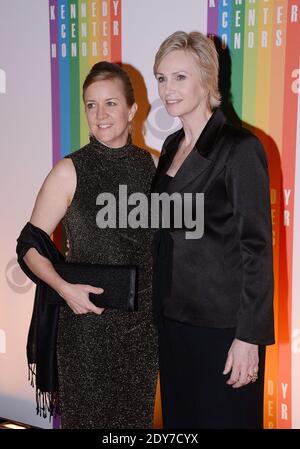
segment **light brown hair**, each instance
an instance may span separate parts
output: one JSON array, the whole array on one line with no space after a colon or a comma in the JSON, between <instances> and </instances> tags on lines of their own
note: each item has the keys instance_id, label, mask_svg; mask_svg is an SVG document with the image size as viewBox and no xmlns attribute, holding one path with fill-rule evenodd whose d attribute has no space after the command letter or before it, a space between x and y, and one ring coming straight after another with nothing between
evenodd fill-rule
<instances>
[{"instance_id":1,"label":"light brown hair","mask_svg":"<svg viewBox=\"0 0 300 449\"><path fill-rule=\"evenodd\" d=\"M123 88L124 95L126 99L127 105L130 108L135 102L134 92L132 84L128 75L126 71L125 71L117 64L105 61L102 61L95 64L91 69L84 81L83 86L83 101L85 95L86 89L92 84L97 81L118 79L121 83Z\"/></svg>"}]
</instances>

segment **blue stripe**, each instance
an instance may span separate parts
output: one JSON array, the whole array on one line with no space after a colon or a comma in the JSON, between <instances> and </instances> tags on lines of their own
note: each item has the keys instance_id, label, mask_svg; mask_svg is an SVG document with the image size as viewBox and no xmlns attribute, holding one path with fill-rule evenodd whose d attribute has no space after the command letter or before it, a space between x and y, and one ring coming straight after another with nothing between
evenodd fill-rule
<instances>
[{"instance_id":1,"label":"blue stripe","mask_svg":"<svg viewBox=\"0 0 300 449\"><path fill-rule=\"evenodd\" d=\"M231 27L232 13L232 3L234 3L230 0L223 2L223 0L219 1L218 22L218 35L221 39L223 34L227 36L227 45L230 49L231 39L231 31L232 25Z\"/></svg>"}]
</instances>

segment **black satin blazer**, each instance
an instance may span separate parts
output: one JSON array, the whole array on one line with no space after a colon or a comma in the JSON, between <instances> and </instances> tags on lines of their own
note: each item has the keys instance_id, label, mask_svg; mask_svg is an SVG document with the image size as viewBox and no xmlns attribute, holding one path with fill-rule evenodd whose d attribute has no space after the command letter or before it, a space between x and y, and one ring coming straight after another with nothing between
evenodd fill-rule
<instances>
[{"instance_id":1,"label":"black satin blazer","mask_svg":"<svg viewBox=\"0 0 300 449\"><path fill-rule=\"evenodd\" d=\"M272 233L270 209L268 170L265 152L259 140L247 130L233 127L227 123L221 110L217 109L210 118L193 149L169 184L168 193L204 193L204 233L201 239L189 240L185 238L185 229L158 230L155 236L153 246L154 267L153 280L153 303L155 316L162 314L168 318L194 325L222 328L236 327L236 338L255 344L270 344L274 343ZM184 132L182 128L168 137L165 141L152 187L152 192L162 192L161 186L164 176L170 166Z\"/></svg>"}]
</instances>

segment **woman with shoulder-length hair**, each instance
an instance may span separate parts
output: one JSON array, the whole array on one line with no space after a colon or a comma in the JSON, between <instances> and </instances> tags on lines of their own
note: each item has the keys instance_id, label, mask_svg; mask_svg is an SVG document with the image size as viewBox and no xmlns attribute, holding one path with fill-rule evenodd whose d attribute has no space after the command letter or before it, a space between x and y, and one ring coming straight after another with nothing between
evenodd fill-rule
<instances>
[{"instance_id":1,"label":"woman with shoulder-length hair","mask_svg":"<svg viewBox=\"0 0 300 449\"><path fill-rule=\"evenodd\" d=\"M180 193L184 201L184 193L193 194L193 210L197 212L196 193L204 193L204 222L203 233L193 234L187 226L179 228L171 224L170 229L161 229L155 234L154 245L153 305L159 331L159 353L164 426L172 428L259 428L263 426L263 393L265 346L274 343L273 308L272 232L271 225L267 160L261 142L246 129L230 126L219 108L221 102L218 86L218 56L213 42L198 31L189 33L178 31L167 38L161 45L155 57L154 70L160 97L168 113L181 120L182 128L168 137L164 143L152 189L155 192Z\"/></svg>"},{"instance_id":2,"label":"woman with shoulder-length hair","mask_svg":"<svg viewBox=\"0 0 300 449\"><path fill-rule=\"evenodd\" d=\"M150 153L133 145L130 135L130 129L137 107L131 82L127 73L118 64L102 61L92 67L83 84L83 99L90 132L90 143L57 163L47 177L39 193L29 222L21 232L17 247L19 262L24 271L37 283L34 311L28 338L27 349L28 362L34 371L37 390L38 411L53 414L57 411L59 398L62 428L151 428L153 421L153 413L158 364L156 331L152 323L151 300L151 233L147 229L119 226L119 219L114 227L98 226L98 195L104 192L118 200L120 185L126 186L128 195L138 192L148 195L155 170L155 166ZM130 312L108 307L104 309L95 305L90 299L89 293L102 294L104 289L82 284L81 278L75 283L66 282L55 269L55 263L63 259L49 238L61 220L64 225L69 244L66 263L98 264L106 266L136 266L138 270L138 310ZM57 292L65 303L60 309L52 304L45 304L45 282ZM116 272L111 290L106 291L108 300L112 297L114 289L120 288L118 284L119 279Z\"/></svg>"}]
</instances>

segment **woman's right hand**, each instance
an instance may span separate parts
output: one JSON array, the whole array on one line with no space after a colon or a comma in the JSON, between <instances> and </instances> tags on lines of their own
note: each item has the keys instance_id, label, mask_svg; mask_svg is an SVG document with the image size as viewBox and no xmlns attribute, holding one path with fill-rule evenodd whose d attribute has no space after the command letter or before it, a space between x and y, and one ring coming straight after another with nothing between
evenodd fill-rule
<instances>
[{"instance_id":1,"label":"woman's right hand","mask_svg":"<svg viewBox=\"0 0 300 449\"><path fill-rule=\"evenodd\" d=\"M66 282L61 288L58 292L68 305L75 314L83 314L91 312L101 315L105 308L98 307L93 304L89 299L89 293L101 294L105 291L103 289L83 284L72 284Z\"/></svg>"}]
</instances>

